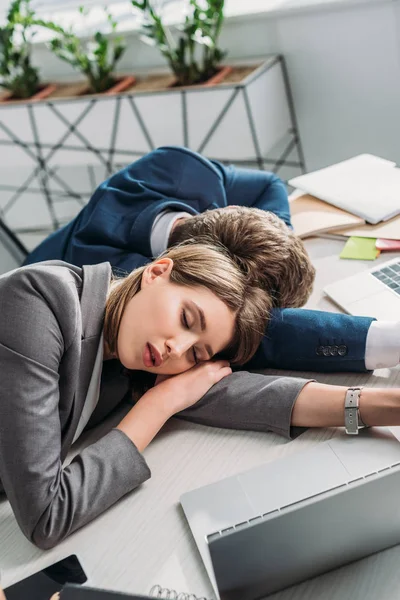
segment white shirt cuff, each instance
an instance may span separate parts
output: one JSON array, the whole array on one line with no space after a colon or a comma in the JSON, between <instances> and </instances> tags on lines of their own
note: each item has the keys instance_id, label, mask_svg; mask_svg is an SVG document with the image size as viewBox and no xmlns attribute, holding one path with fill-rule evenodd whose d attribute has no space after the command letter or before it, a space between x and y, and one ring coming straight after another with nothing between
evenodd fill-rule
<instances>
[{"instance_id":1,"label":"white shirt cuff","mask_svg":"<svg viewBox=\"0 0 400 600\"><path fill-rule=\"evenodd\" d=\"M395 366L399 364L400 354L400 322L388 322L379 320L372 322L368 331L366 343L365 360L365 365L367 369L372 370L380 368L387 368Z\"/></svg>"},{"instance_id":2,"label":"white shirt cuff","mask_svg":"<svg viewBox=\"0 0 400 600\"><path fill-rule=\"evenodd\" d=\"M174 224L178 219L193 216L186 212L179 212L167 209L158 214L153 223L150 240L152 254L153 258L158 256L167 249L169 237Z\"/></svg>"}]
</instances>

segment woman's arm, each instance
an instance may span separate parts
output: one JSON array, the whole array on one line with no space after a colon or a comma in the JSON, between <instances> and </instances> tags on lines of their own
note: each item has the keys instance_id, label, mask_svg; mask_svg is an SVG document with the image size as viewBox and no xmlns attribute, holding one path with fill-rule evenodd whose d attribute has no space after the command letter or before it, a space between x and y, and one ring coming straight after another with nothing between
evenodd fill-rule
<instances>
[{"instance_id":1,"label":"woman's arm","mask_svg":"<svg viewBox=\"0 0 400 600\"><path fill-rule=\"evenodd\" d=\"M168 408L156 388L152 388L144 394L122 420L116 428L125 434L135 445L137 449L141 452L146 448L165 423L173 414Z\"/></svg>"},{"instance_id":2,"label":"woman's arm","mask_svg":"<svg viewBox=\"0 0 400 600\"><path fill-rule=\"evenodd\" d=\"M143 451L170 417L196 403L214 385L232 373L228 361L207 361L200 364L181 374L174 376L159 376L158 383L144 394L119 424L117 428L124 433L135 445L139 451Z\"/></svg>"},{"instance_id":3,"label":"woman's arm","mask_svg":"<svg viewBox=\"0 0 400 600\"><path fill-rule=\"evenodd\" d=\"M344 404L347 387L321 384L310 380L294 377L268 375L238 371L216 384L195 404L179 413L178 417L205 425L232 429L265 432L271 431L290 439L302 432L302 428L344 426ZM400 389L364 388L361 393L360 404L361 419L368 425L387 426L400 425Z\"/></svg>"},{"instance_id":4,"label":"woman's arm","mask_svg":"<svg viewBox=\"0 0 400 600\"><path fill-rule=\"evenodd\" d=\"M300 392L293 409L291 421L292 426L309 427L344 427L344 404L347 387L322 384L310 381ZM364 388L361 392L359 403L359 410L362 421L368 426L395 426L400 425L400 388Z\"/></svg>"},{"instance_id":5,"label":"woman's arm","mask_svg":"<svg viewBox=\"0 0 400 600\"><path fill-rule=\"evenodd\" d=\"M290 439L302 432L293 430L291 423L292 410L301 391L310 380L294 377L265 375L260 373L250 373L246 371L237 371L216 384L195 404L179 413L177 417L205 425L230 429L266 432L273 432Z\"/></svg>"}]
</instances>

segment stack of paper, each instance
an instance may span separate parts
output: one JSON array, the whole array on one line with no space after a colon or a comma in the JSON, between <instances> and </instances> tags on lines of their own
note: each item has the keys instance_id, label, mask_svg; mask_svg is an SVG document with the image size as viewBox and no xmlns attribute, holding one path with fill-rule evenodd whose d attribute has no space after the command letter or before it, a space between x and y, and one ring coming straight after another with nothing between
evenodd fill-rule
<instances>
[{"instance_id":1,"label":"stack of paper","mask_svg":"<svg viewBox=\"0 0 400 600\"><path fill-rule=\"evenodd\" d=\"M339 229L334 232L337 234L345 237L352 236L380 238L394 240L400 240L400 215L382 223L375 225L363 225L362 227L350 228L345 230Z\"/></svg>"},{"instance_id":2,"label":"stack of paper","mask_svg":"<svg viewBox=\"0 0 400 600\"><path fill-rule=\"evenodd\" d=\"M353 228L361 225L365 225L365 221L361 218L337 208L310 195L302 195L290 201L291 218L295 233L301 238L305 238L318 235L322 233L330 232L340 230L340 234L346 228Z\"/></svg>"},{"instance_id":3,"label":"stack of paper","mask_svg":"<svg viewBox=\"0 0 400 600\"><path fill-rule=\"evenodd\" d=\"M400 170L395 167L395 163L370 155L360 155L336 165L290 180L290 184L298 188L298 193L307 192L292 198L290 202L293 226L296 233L302 238L317 236L348 240L339 257L351 259L374 260L383 251L400 250Z\"/></svg>"},{"instance_id":4,"label":"stack of paper","mask_svg":"<svg viewBox=\"0 0 400 600\"><path fill-rule=\"evenodd\" d=\"M395 163L369 154L363 154L323 169L294 178L289 181L290 185L300 190L361 218L371 224L376 224L400 214L400 169L395 168Z\"/></svg>"}]
</instances>

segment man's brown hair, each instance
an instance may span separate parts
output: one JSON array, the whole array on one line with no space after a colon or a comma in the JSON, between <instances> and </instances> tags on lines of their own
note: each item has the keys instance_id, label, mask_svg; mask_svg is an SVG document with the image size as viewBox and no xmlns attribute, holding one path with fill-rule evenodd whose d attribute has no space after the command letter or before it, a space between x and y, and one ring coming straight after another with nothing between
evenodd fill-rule
<instances>
[{"instance_id":1,"label":"man's brown hair","mask_svg":"<svg viewBox=\"0 0 400 600\"><path fill-rule=\"evenodd\" d=\"M253 284L260 286L271 294L274 307L299 307L304 305L311 294L315 275L315 271L303 243L287 225L273 213L255 208L240 206L230 206L204 212L178 222L170 236L169 245L174 246L184 242L220 244L226 248L232 258Z\"/></svg>"}]
</instances>

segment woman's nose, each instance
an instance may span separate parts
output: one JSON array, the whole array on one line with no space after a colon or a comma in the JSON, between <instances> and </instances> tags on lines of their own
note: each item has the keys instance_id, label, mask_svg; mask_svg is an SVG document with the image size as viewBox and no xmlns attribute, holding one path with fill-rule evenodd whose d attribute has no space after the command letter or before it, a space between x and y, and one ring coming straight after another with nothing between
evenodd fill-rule
<instances>
[{"instance_id":1,"label":"woman's nose","mask_svg":"<svg viewBox=\"0 0 400 600\"><path fill-rule=\"evenodd\" d=\"M181 358L189 349L193 345L194 341L191 336L184 335L178 338L176 337L171 339L167 341L168 354L170 358Z\"/></svg>"}]
</instances>

